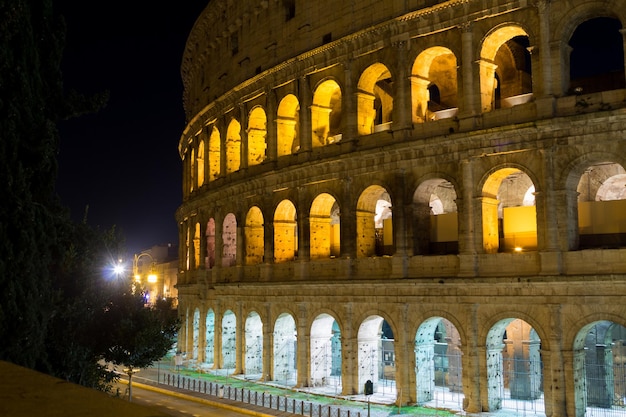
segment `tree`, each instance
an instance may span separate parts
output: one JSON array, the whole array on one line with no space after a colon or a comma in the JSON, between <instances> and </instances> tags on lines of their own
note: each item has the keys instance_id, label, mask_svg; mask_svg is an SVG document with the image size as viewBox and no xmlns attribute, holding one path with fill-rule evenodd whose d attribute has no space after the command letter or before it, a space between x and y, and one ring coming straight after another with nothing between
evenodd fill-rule
<instances>
[{"instance_id":1,"label":"tree","mask_svg":"<svg viewBox=\"0 0 626 417\"><path fill-rule=\"evenodd\" d=\"M132 396L132 375L135 369L148 367L161 358L172 348L180 324L176 312L172 307L171 300L158 300L153 307L145 305L144 295L137 291L127 291L116 294L100 313L98 321L100 334L105 337L104 344L109 346L103 356L104 360L123 367L129 378L129 400Z\"/></svg>"},{"instance_id":2,"label":"tree","mask_svg":"<svg viewBox=\"0 0 626 417\"><path fill-rule=\"evenodd\" d=\"M51 289L51 268L60 252L56 244L58 228L67 220L54 192L58 138L55 122L59 120L62 97L60 66L63 37L63 26L53 15L50 1L1 0L0 8L0 179L0 303L0 359L31 367L37 366L45 356L45 335L54 309L55 295Z\"/></svg>"}]
</instances>

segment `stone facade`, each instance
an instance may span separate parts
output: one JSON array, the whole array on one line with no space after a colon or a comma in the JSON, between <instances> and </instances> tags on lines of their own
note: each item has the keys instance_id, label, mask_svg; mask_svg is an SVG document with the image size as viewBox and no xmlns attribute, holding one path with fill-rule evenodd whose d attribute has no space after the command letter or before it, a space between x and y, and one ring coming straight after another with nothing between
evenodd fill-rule
<instances>
[{"instance_id":1,"label":"stone facade","mask_svg":"<svg viewBox=\"0 0 626 417\"><path fill-rule=\"evenodd\" d=\"M212 0L193 26L183 57L182 71L187 122L178 146L183 163L183 203L176 213L180 232L178 288L180 314L184 324L178 346L196 366L298 387L338 387L343 395L362 394L367 380L392 386L398 403L430 403L441 388L462 394L462 409L474 413L506 408L507 400L541 401L547 416L583 416L588 406L623 406L623 345L626 311L626 145L625 8L622 0L402 0L353 2L281 0ZM599 394L591 392L590 365L603 365L599 376L606 386Z\"/></svg>"}]
</instances>

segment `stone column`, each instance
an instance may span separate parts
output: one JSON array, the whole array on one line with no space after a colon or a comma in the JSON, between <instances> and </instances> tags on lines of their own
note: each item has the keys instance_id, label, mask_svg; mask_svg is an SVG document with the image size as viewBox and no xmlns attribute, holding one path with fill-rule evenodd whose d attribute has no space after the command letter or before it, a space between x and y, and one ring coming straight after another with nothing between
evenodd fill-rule
<instances>
[{"instance_id":1,"label":"stone column","mask_svg":"<svg viewBox=\"0 0 626 417\"><path fill-rule=\"evenodd\" d=\"M344 89L342 109L344 125L342 141L351 141L356 140L358 135L357 130L358 121L357 105L356 103L359 92L354 90L354 83L352 77L353 75L351 67L351 61L347 60L344 64Z\"/></svg>"},{"instance_id":2,"label":"stone column","mask_svg":"<svg viewBox=\"0 0 626 417\"><path fill-rule=\"evenodd\" d=\"M466 313L466 321L469 332L467 339L467 343L464 347L464 355L462 356L463 388L464 397L463 406L463 410L468 413L478 413L483 411L482 403L484 403L482 397L485 385L480 371L486 367L486 350L483 343L478 343L478 320L477 313L478 305L473 304Z\"/></svg>"},{"instance_id":3,"label":"stone column","mask_svg":"<svg viewBox=\"0 0 626 417\"><path fill-rule=\"evenodd\" d=\"M566 415L574 417L584 417L586 413L587 400L586 395L585 355L585 351L581 349L576 351L568 350L563 350L563 365L565 372L565 381L567 382L565 395L566 399Z\"/></svg>"},{"instance_id":4,"label":"stone column","mask_svg":"<svg viewBox=\"0 0 626 417\"><path fill-rule=\"evenodd\" d=\"M356 244L357 240L356 231L356 207L351 204L352 201L350 197L351 191L352 180L349 176L342 179L344 192L340 202L341 216L340 228L341 244L340 250L342 258L356 259Z\"/></svg>"},{"instance_id":5,"label":"stone column","mask_svg":"<svg viewBox=\"0 0 626 417\"><path fill-rule=\"evenodd\" d=\"M462 61L461 65L462 77L462 88L458 90L462 93L462 98L458 101L463 103L459 113L461 117L474 116L477 112L475 99L477 95L474 84L474 50L473 29L471 21L458 26L461 30L462 52Z\"/></svg>"},{"instance_id":6,"label":"stone column","mask_svg":"<svg viewBox=\"0 0 626 417\"><path fill-rule=\"evenodd\" d=\"M429 95L428 88L430 81L414 74L410 79L410 86L412 95L411 114L412 116L411 121L414 123L423 123L427 121Z\"/></svg>"},{"instance_id":7,"label":"stone column","mask_svg":"<svg viewBox=\"0 0 626 417\"><path fill-rule=\"evenodd\" d=\"M205 354L206 352L206 306L202 305L200 308L199 327L198 332L199 330L198 345L198 365L204 363L206 360Z\"/></svg>"},{"instance_id":8,"label":"stone column","mask_svg":"<svg viewBox=\"0 0 626 417\"><path fill-rule=\"evenodd\" d=\"M249 124L247 109L246 105L242 103L239 106L239 112L241 121L240 128L240 138L241 142L240 151L240 164L239 169L243 170L248 168L249 164L248 158L249 158L248 128Z\"/></svg>"},{"instance_id":9,"label":"stone column","mask_svg":"<svg viewBox=\"0 0 626 417\"><path fill-rule=\"evenodd\" d=\"M352 310L354 306L350 303L345 304L344 325L341 330L342 338L341 336L342 346L341 352L342 354L342 368L341 372L342 378L342 395L355 395L359 392L357 375L359 367L358 358L358 346L357 337L354 332L352 320L353 316Z\"/></svg>"},{"instance_id":10,"label":"stone column","mask_svg":"<svg viewBox=\"0 0 626 417\"><path fill-rule=\"evenodd\" d=\"M265 306L266 313L263 322L263 355L262 362L263 372L262 381L273 381L273 336L272 327L271 304L267 302Z\"/></svg>"},{"instance_id":11,"label":"stone column","mask_svg":"<svg viewBox=\"0 0 626 417\"><path fill-rule=\"evenodd\" d=\"M299 94L300 110L299 114L300 120L300 127L299 136L300 148L299 152L309 152L312 148L312 130L311 119L312 97L312 93L310 87L308 78L304 76L299 79Z\"/></svg>"},{"instance_id":12,"label":"stone column","mask_svg":"<svg viewBox=\"0 0 626 417\"><path fill-rule=\"evenodd\" d=\"M500 345L490 346L486 347L486 351L487 389L486 393L487 397L488 411L492 412L502 408L502 400L500 386L504 370L503 368L502 351L505 345L501 344Z\"/></svg>"},{"instance_id":13,"label":"stone column","mask_svg":"<svg viewBox=\"0 0 626 417\"><path fill-rule=\"evenodd\" d=\"M539 53L537 57L539 59L540 67L540 78L541 84L536 86L533 82L533 90L537 89L538 95L540 97L550 96L553 95L552 83L552 66L550 52L550 0L538 0L536 3L538 12L539 22Z\"/></svg>"},{"instance_id":14,"label":"stone column","mask_svg":"<svg viewBox=\"0 0 626 417\"><path fill-rule=\"evenodd\" d=\"M266 161L275 161L277 158L277 125L278 121L276 95L274 90L268 88L266 91L266 115L267 119L266 128Z\"/></svg>"},{"instance_id":15,"label":"stone column","mask_svg":"<svg viewBox=\"0 0 626 417\"><path fill-rule=\"evenodd\" d=\"M235 367L234 374L243 374L244 355L245 357L244 341L245 337L244 332L245 321L243 315L243 309L242 302L238 301L236 306L237 310L236 316L235 343L236 348L235 363Z\"/></svg>"},{"instance_id":16,"label":"stone column","mask_svg":"<svg viewBox=\"0 0 626 417\"><path fill-rule=\"evenodd\" d=\"M309 363L310 363L310 328L307 318L306 304L302 303L298 303L298 318L296 326L297 328L297 376L296 387L307 387L310 373Z\"/></svg>"},{"instance_id":17,"label":"stone column","mask_svg":"<svg viewBox=\"0 0 626 417\"><path fill-rule=\"evenodd\" d=\"M221 369L223 364L222 349L222 341L223 339L222 334L223 328L222 324L223 316L223 312L221 306L216 306L215 311L214 339L214 369Z\"/></svg>"},{"instance_id":18,"label":"stone column","mask_svg":"<svg viewBox=\"0 0 626 417\"><path fill-rule=\"evenodd\" d=\"M392 45L396 51L397 64L396 69L397 75L394 80L394 95L393 118L392 130L409 129L412 127L411 112L411 98L409 84L409 76L410 72L407 66L407 59L409 43L408 33L405 33L396 39L392 39Z\"/></svg>"}]
</instances>

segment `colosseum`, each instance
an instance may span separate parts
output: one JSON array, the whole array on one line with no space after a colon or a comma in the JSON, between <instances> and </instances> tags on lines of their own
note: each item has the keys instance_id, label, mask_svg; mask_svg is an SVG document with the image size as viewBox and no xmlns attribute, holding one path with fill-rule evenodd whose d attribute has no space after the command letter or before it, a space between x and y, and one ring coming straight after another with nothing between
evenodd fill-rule
<instances>
[{"instance_id":1,"label":"colosseum","mask_svg":"<svg viewBox=\"0 0 626 417\"><path fill-rule=\"evenodd\" d=\"M178 289L182 324L178 344L190 367L302 390L353 397L364 394L366 380L373 383L374 396L402 405L415 404L478 413L521 409L526 416L626 416L626 147L625 0L387 0L381 1L211 0L193 25L184 50L181 69L186 121L178 146L183 168L183 201L176 213L180 239Z\"/></svg>"}]
</instances>

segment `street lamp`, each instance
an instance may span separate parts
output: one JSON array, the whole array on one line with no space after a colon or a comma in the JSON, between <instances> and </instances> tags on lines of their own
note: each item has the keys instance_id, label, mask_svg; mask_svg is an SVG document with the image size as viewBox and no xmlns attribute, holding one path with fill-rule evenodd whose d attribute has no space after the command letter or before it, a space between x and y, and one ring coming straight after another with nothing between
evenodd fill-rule
<instances>
[{"instance_id":1,"label":"street lamp","mask_svg":"<svg viewBox=\"0 0 626 417\"><path fill-rule=\"evenodd\" d=\"M138 265L140 258L146 256L150 258L151 262L151 268L150 272L147 276L147 283L152 284L156 284L158 280L157 276L154 270L155 261L151 254L147 252L142 252L142 253L134 255L133 266L133 272L135 283L134 285L141 284L142 280L139 271ZM147 303L150 300L146 300Z\"/></svg>"}]
</instances>

